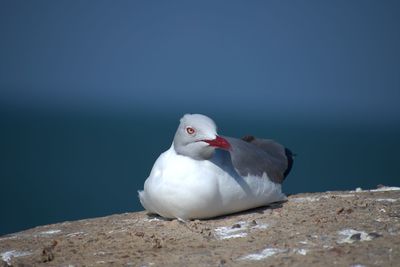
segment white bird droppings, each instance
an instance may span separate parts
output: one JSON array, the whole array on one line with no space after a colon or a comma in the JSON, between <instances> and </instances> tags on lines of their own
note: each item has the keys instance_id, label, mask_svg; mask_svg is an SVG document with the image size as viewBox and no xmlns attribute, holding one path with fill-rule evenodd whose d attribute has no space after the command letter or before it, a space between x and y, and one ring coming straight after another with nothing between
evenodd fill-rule
<instances>
[{"instance_id":1,"label":"white bird droppings","mask_svg":"<svg viewBox=\"0 0 400 267\"><path fill-rule=\"evenodd\" d=\"M99 251L94 253L93 254L93 255L98 256L102 256L108 254L110 254L110 252Z\"/></svg>"},{"instance_id":2,"label":"white bird droppings","mask_svg":"<svg viewBox=\"0 0 400 267\"><path fill-rule=\"evenodd\" d=\"M350 191L351 193L356 192L377 192L394 191L399 191L400 189L400 187L390 187L385 186L375 189L367 190L363 190L363 189L359 187L354 190L356 191Z\"/></svg>"},{"instance_id":3,"label":"white bird droppings","mask_svg":"<svg viewBox=\"0 0 400 267\"><path fill-rule=\"evenodd\" d=\"M75 232L67 234L66 237L73 237L82 235L86 235L86 233L82 231L78 232Z\"/></svg>"},{"instance_id":4,"label":"white bird droppings","mask_svg":"<svg viewBox=\"0 0 400 267\"><path fill-rule=\"evenodd\" d=\"M216 237L219 239L228 239L233 238L246 237L247 235L247 233L241 228L243 227L237 228L233 228L230 226L227 227L223 226L224 227L219 227L215 229L214 229Z\"/></svg>"},{"instance_id":5,"label":"white bird droppings","mask_svg":"<svg viewBox=\"0 0 400 267\"><path fill-rule=\"evenodd\" d=\"M56 234L61 232L61 230L57 230L58 229L54 230L50 230L37 233L39 234L37 235L51 235Z\"/></svg>"},{"instance_id":6,"label":"white bird droppings","mask_svg":"<svg viewBox=\"0 0 400 267\"><path fill-rule=\"evenodd\" d=\"M305 255L309 252L308 251L307 249L297 249L297 248L292 251L294 252L301 255Z\"/></svg>"},{"instance_id":7,"label":"white bird droppings","mask_svg":"<svg viewBox=\"0 0 400 267\"><path fill-rule=\"evenodd\" d=\"M296 197L298 198L293 198L289 200L295 202L297 203L306 202L315 202L320 200L320 198L318 197Z\"/></svg>"},{"instance_id":8,"label":"white bird droppings","mask_svg":"<svg viewBox=\"0 0 400 267\"><path fill-rule=\"evenodd\" d=\"M338 234L342 237L336 242L339 243L352 243L356 241L369 241L373 239L373 236L370 235L365 232L351 229L345 229L338 232Z\"/></svg>"},{"instance_id":9,"label":"white bird droppings","mask_svg":"<svg viewBox=\"0 0 400 267\"><path fill-rule=\"evenodd\" d=\"M246 237L249 230L258 229L264 229L268 228L268 224L258 223L254 221L250 222L240 221L230 226L226 226L218 227L214 229L215 235L218 239L226 239L235 238Z\"/></svg>"},{"instance_id":10,"label":"white bird droppings","mask_svg":"<svg viewBox=\"0 0 400 267\"><path fill-rule=\"evenodd\" d=\"M0 241L11 240L11 239L15 239L19 236L15 235L13 235L9 236L0 238Z\"/></svg>"},{"instance_id":11,"label":"white bird droppings","mask_svg":"<svg viewBox=\"0 0 400 267\"><path fill-rule=\"evenodd\" d=\"M295 248L291 250L287 249L275 248L266 248L260 252L247 255L240 258L238 259L241 260L261 260L279 253L290 253L288 252L299 254L304 256L307 255L307 254L309 250L302 248Z\"/></svg>"},{"instance_id":12,"label":"white bird droppings","mask_svg":"<svg viewBox=\"0 0 400 267\"><path fill-rule=\"evenodd\" d=\"M287 250L286 249L272 248L266 248L259 253L249 254L238 259L243 260L261 260L279 253L287 252Z\"/></svg>"},{"instance_id":13,"label":"white bird droppings","mask_svg":"<svg viewBox=\"0 0 400 267\"><path fill-rule=\"evenodd\" d=\"M163 220L157 217L155 217L148 219L149 218L145 218L144 221L151 222L163 221Z\"/></svg>"},{"instance_id":14,"label":"white bird droppings","mask_svg":"<svg viewBox=\"0 0 400 267\"><path fill-rule=\"evenodd\" d=\"M400 189L400 187L389 187L385 186L380 188L370 190L368 191L375 192L390 191L399 191Z\"/></svg>"},{"instance_id":15,"label":"white bird droppings","mask_svg":"<svg viewBox=\"0 0 400 267\"><path fill-rule=\"evenodd\" d=\"M380 199L371 199L373 200L381 202L393 202L391 203L398 201L399 199L386 198L382 198Z\"/></svg>"},{"instance_id":16,"label":"white bird droppings","mask_svg":"<svg viewBox=\"0 0 400 267\"><path fill-rule=\"evenodd\" d=\"M111 230L107 233L109 234L120 233L129 231L126 229L120 229L118 230Z\"/></svg>"},{"instance_id":17,"label":"white bird droppings","mask_svg":"<svg viewBox=\"0 0 400 267\"><path fill-rule=\"evenodd\" d=\"M13 257L20 257L27 256L32 254L31 252L27 252L21 251L12 250L0 254L3 261L7 263L9 265L11 265L11 261Z\"/></svg>"}]
</instances>

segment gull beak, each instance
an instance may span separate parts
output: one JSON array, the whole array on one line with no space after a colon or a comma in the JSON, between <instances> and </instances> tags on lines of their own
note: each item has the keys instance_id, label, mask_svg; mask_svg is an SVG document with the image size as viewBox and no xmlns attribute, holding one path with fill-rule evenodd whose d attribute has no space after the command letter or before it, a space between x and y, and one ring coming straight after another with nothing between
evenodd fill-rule
<instances>
[{"instance_id":1,"label":"gull beak","mask_svg":"<svg viewBox=\"0 0 400 267\"><path fill-rule=\"evenodd\" d=\"M225 139L219 136L216 136L216 138L211 140L201 140L209 144L210 146L227 150L231 147L230 143Z\"/></svg>"}]
</instances>

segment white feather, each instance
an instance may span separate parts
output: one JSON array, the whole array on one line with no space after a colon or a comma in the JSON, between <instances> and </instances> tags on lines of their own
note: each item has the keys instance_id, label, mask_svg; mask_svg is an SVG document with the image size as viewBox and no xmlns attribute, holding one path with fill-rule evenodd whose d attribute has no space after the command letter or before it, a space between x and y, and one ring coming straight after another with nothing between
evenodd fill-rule
<instances>
[{"instance_id":1,"label":"white feather","mask_svg":"<svg viewBox=\"0 0 400 267\"><path fill-rule=\"evenodd\" d=\"M265 205L270 203L284 200L286 197L281 191L281 185L271 182L265 174L261 177L247 176L249 177L239 177L229 164L225 165L221 164L225 160L224 153L215 153L212 159L208 160L196 160L189 157L177 154L172 144L171 148L159 156L153 167L151 172L144 185L144 190L139 192L139 197L143 207L151 213L155 213L167 218L191 219L202 218L208 218L240 211Z\"/></svg>"}]
</instances>

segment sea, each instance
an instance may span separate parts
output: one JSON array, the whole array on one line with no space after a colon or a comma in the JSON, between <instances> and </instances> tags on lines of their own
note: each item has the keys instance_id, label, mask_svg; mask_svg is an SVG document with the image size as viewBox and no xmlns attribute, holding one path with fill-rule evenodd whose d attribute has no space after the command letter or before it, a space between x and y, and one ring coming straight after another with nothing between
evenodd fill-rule
<instances>
[{"instance_id":1,"label":"sea","mask_svg":"<svg viewBox=\"0 0 400 267\"><path fill-rule=\"evenodd\" d=\"M170 146L181 115L177 113L124 113L120 114L69 112L23 112L5 111L0 113L0 155L1 159L0 178L0 208L1 212L0 235L16 232L40 225L143 210L137 196L157 157ZM283 191L287 194L323 191L365 189L374 188L378 185L400 186L399 168L400 156L400 125L392 123L364 123L334 120L275 119L267 116L251 117L216 113L213 117L219 126L219 134L238 137L250 134L261 137L275 139L289 148L296 154L293 169L283 184Z\"/></svg>"}]
</instances>

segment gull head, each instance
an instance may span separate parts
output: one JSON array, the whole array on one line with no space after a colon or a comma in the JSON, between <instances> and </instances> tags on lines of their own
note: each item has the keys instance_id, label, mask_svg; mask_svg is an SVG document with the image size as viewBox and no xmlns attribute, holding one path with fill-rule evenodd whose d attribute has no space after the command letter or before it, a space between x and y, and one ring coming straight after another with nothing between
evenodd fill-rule
<instances>
[{"instance_id":1,"label":"gull head","mask_svg":"<svg viewBox=\"0 0 400 267\"><path fill-rule=\"evenodd\" d=\"M217 135L217 128L215 122L210 118L204 115L198 114L186 114L181 118L179 126L175 135L173 144L176 152L181 155L190 157L197 160L205 160L211 158L216 148L227 150L230 148L230 144L223 138Z\"/></svg>"}]
</instances>

